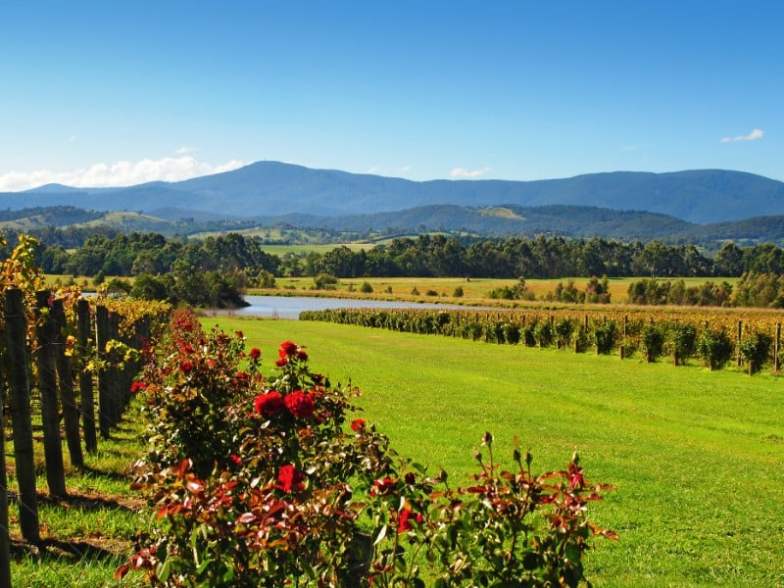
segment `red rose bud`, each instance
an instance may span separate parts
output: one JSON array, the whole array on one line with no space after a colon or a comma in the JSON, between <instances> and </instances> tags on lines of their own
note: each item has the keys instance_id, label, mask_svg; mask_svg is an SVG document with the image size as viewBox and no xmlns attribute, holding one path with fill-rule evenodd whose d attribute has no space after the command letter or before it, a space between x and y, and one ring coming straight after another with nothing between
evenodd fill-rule
<instances>
[{"instance_id":1,"label":"red rose bud","mask_svg":"<svg viewBox=\"0 0 784 588\"><path fill-rule=\"evenodd\" d=\"M193 363L189 360L185 360L181 362L180 363L180 371L186 374L190 373L192 371L193 367Z\"/></svg>"},{"instance_id":2,"label":"red rose bud","mask_svg":"<svg viewBox=\"0 0 784 588\"><path fill-rule=\"evenodd\" d=\"M273 390L265 393L259 394L254 400L254 411L258 414L269 418L278 414L285 408L285 406L282 395L277 391Z\"/></svg>"},{"instance_id":3,"label":"red rose bud","mask_svg":"<svg viewBox=\"0 0 784 588\"><path fill-rule=\"evenodd\" d=\"M253 361L257 361L260 359L261 355L261 350L257 348L252 348L250 351L250 356Z\"/></svg>"},{"instance_id":4,"label":"red rose bud","mask_svg":"<svg viewBox=\"0 0 784 588\"><path fill-rule=\"evenodd\" d=\"M288 364L288 360L286 357L282 357L275 361L277 367L282 367Z\"/></svg>"},{"instance_id":5,"label":"red rose bud","mask_svg":"<svg viewBox=\"0 0 784 588\"><path fill-rule=\"evenodd\" d=\"M229 458L235 465L240 466L242 463L242 459L236 454L230 454Z\"/></svg>"},{"instance_id":6,"label":"red rose bud","mask_svg":"<svg viewBox=\"0 0 784 588\"><path fill-rule=\"evenodd\" d=\"M287 395L284 400L286 407L295 418L302 419L310 418L313 414L314 410L314 403L312 395L306 393L301 390L295 390L295 391Z\"/></svg>"},{"instance_id":7,"label":"red rose bud","mask_svg":"<svg viewBox=\"0 0 784 588\"><path fill-rule=\"evenodd\" d=\"M302 360L300 361L305 361L308 359L308 355L305 351L300 349L301 350L298 350L296 355L297 359Z\"/></svg>"},{"instance_id":8,"label":"red rose bud","mask_svg":"<svg viewBox=\"0 0 784 588\"><path fill-rule=\"evenodd\" d=\"M413 513L407 505L398 515L398 533L405 533L409 531L413 528L411 523L415 521L417 524L421 524L424 520L422 513Z\"/></svg>"},{"instance_id":9,"label":"red rose bud","mask_svg":"<svg viewBox=\"0 0 784 588\"><path fill-rule=\"evenodd\" d=\"M131 384L130 391L131 393L135 394L146 389L147 385L144 382L140 381L135 381Z\"/></svg>"},{"instance_id":10,"label":"red rose bud","mask_svg":"<svg viewBox=\"0 0 784 588\"><path fill-rule=\"evenodd\" d=\"M354 420L351 423L351 429L356 432L360 432L364 430L366 424L364 419L359 418Z\"/></svg>"},{"instance_id":11,"label":"red rose bud","mask_svg":"<svg viewBox=\"0 0 784 588\"><path fill-rule=\"evenodd\" d=\"M304 486L302 482L304 478L303 474L296 469L294 465L290 464L286 464L279 468L276 487L285 492L290 493L295 490L302 490Z\"/></svg>"}]
</instances>

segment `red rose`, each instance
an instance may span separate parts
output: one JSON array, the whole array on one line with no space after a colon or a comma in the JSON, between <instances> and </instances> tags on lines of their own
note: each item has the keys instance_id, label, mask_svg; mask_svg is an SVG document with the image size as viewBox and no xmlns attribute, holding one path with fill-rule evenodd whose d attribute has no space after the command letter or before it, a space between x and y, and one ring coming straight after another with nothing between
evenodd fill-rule
<instances>
[{"instance_id":1,"label":"red rose","mask_svg":"<svg viewBox=\"0 0 784 588\"><path fill-rule=\"evenodd\" d=\"M415 484L416 477L414 473L410 472L407 472L404 477L406 484L411 485Z\"/></svg>"},{"instance_id":2,"label":"red rose","mask_svg":"<svg viewBox=\"0 0 784 588\"><path fill-rule=\"evenodd\" d=\"M295 391L287 395L284 400L286 407L295 418L302 419L310 418L313 414L314 410L314 402L311 395L300 390L295 390Z\"/></svg>"},{"instance_id":3,"label":"red rose","mask_svg":"<svg viewBox=\"0 0 784 588\"><path fill-rule=\"evenodd\" d=\"M290 464L286 464L279 468L276 487L285 492L290 493L294 490L302 490L304 486L302 482L304 478L303 474L296 469L294 465Z\"/></svg>"},{"instance_id":4,"label":"red rose","mask_svg":"<svg viewBox=\"0 0 784 588\"><path fill-rule=\"evenodd\" d=\"M305 351L301 349L297 351L296 355L297 359L302 360L300 361L305 361L308 359L308 355Z\"/></svg>"},{"instance_id":5,"label":"red rose","mask_svg":"<svg viewBox=\"0 0 784 588\"><path fill-rule=\"evenodd\" d=\"M141 381L135 381L131 384L130 391L131 393L135 394L146 389L147 386L148 385Z\"/></svg>"},{"instance_id":6,"label":"red rose","mask_svg":"<svg viewBox=\"0 0 784 588\"><path fill-rule=\"evenodd\" d=\"M389 494L394 490L396 485L396 481L388 476L382 479L378 479L374 481L371 489L370 494L374 496L377 495L385 495Z\"/></svg>"},{"instance_id":7,"label":"red rose","mask_svg":"<svg viewBox=\"0 0 784 588\"><path fill-rule=\"evenodd\" d=\"M250 356L253 361L257 361L260 359L261 355L261 350L255 347L250 350Z\"/></svg>"},{"instance_id":8,"label":"red rose","mask_svg":"<svg viewBox=\"0 0 784 588\"><path fill-rule=\"evenodd\" d=\"M249 375L247 372L241 371L237 371L235 374L235 380L239 383L247 383L249 380Z\"/></svg>"},{"instance_id":9,"label":"red rose","mask_svg":"<svg viewBox=\"0 0 784 588\"><path fill-rule=\"evenodd\" d=\"M236 454L231 454L229 457L230 459L235 465L240 466L242 463L242 459Z\"/></svg>"},{"instance_id":10,"label":"red rose","mask_svg":"<svg viewBox=\"0 0 784 588\"><path fill-rule=\"evenodd\" d=\"M398 519L398 524L397 528L399 533L405 533L411 530L412 526L411 524L412 520L419 524L423 522L424 518L421 513L414 514L407 505L404 509L399 512Z\"/></svg>"},{"instance_id":11,"label":"red rose","mask_svg":"<svg viewBox=\"0 0 784 588\"><path fill-rule=\"evenodd\" d=\"M288 363L288 359L286 357L282 357L277 360L276 361L276 366L278 367L282 367L284 366Z\"/></svg>"},{"instance_id":12,"label":"red rose","mask_svg":"<svg viewBox=\"0 0 784 588\"><path fill-rule=\"evenodd\" d=\"M295 355L298 349L297 344L289 340L286 340L281 343L279 347L279 356L282 358L287 357L291 357Z\"/></svg>"},{"instance_id":13,"label":"red rose","mask_svg":"<svg viewBox=\"0 0 784 588\"><path fill-rule=\"evenodd\" d=\"M258 414L268 417L274 416L280 413L285 407L282 395L277 391L273 390L265 393L259 394L254 400L254 411Z\"/></svg>"},{"instance_id":14,"label":"red rose","mask_svg":"<svg viewBox=\"0 0 784 588\"><path fill-rule=\"evenodd\" d=\"M356 432L360 432L360 431L364 430L366 424L364 419L359 418L354 420L351 423L351 429Z\"/></svg>"},{"instance_id":15,"label":"red rose","mask_svg":"<svg viewBox=\"0 0 784 588\"><path fill-rule=\"evenodd\" d=\"M191 372L193 368L193 363L189 360L184 360L180 362L180 369L183 373L187 374Z\"/></svg>"}]
</instances>

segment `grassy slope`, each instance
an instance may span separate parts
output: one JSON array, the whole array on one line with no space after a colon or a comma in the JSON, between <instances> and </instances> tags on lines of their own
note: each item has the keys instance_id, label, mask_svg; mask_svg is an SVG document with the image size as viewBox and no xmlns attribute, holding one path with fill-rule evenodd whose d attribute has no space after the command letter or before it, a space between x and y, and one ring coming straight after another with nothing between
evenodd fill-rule
<instances>
[{"instance_id":1,"label":"grassy slope","mask_svg":"<svg viewBox=\"0 0 784 588\"><path fill-rule=\"evenodd\" d=\"M349 377L366 392L360 402L368 418L390 435L399 451L434 467L443 466L464 482L471 469L471 455L484 430L493 430L501 447L511 450L513 436L519 435L523 445L531 447L539 468L560 467L576 447L592 480L615 483L618 490L594 510L595 520L620 532L620 543L602 543L590 557L590 575L599 585L648 586L700 584L771 585L784 582L784 568L780 556L784 491L782 406L779 380L767 375L750 377L731 371L710 373L700 367L679 368L549 350L545 351L320 323L219 319L227 330L240 329L271 358L278 341L288 337L309 346L315 367L342 381Z\"/></svg>"},{"instance_id":2,"label":"grassy slope","mask_svg":"<svg viewBox=\"0 0 784 588\"><path fill-rule=\"evenodd\" d=\"M86 470L79 472L70 467L63 442L67 475L68 500L58 503L48 501L41 442L36 444L38 476L40 534L48 546L37 555L20 541L16 503L10 506L11 531L14 542L12 567L13 585L17 587L56 588L114 586L113 574L118 565L126 561L131 551L133 536L148 523L149 517L139 494L131 490L128 470L132 463L141 456L143 449L139 440L141 421L135 410L131 409L123 422L108 441L99 440L99 453L94 456L86 456ZM8 452L7 467L10 488L16 492L13 464L13 443L6 447ZM141 586L142 574L131 574L121 586Z\"/></svg>"}]
</instances>

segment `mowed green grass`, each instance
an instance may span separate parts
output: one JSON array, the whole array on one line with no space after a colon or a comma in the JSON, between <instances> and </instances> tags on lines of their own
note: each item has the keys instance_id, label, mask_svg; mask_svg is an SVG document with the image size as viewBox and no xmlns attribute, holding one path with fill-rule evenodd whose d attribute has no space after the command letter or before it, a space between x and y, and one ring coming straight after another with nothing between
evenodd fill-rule
<instances>
[{"instance_id":1,"label":"mowed green grass","mask_svg":"<svg viewBox=\"0 0 784 588\"><path fill-rule=\"evenodd\" d=\"M36 551L21 541L18 519L18 505L14 500L9 508L12 549L12 581L14 587L57 588L119 586L132 587L145 585L143 574L130 574L121 583L114 580L114 571L133 553L133 539L137 532L148 530L152 520L143 495L131 488L130 467L145 452L140 438L144 424L137 409L131 407L123 421L107 441L99 438L97 455L85 455L86 468L78 470L70 466L63 442L68 498L58 502L50 501L48 497L40 429L35 431L39 523L45 548ZM10 489L15 494L17 489L13 461L13 444L8 430L6 435L7 469Z\"/></svg>"},{"instance_id":2,"label":"mowed green grass","mask_svg":"<svg viewBox=\"0 0 784 588\"><path fill-rule=\"evenodd\" d=\"M617 490L591 508L594 520L621 533L619 542L599 541L587 560L590 579L602 586L669 586L698 585L767 586L784 584L784 562L781 545L784 530L784 381L765 373L751 378L733 370L711 373L698 366L682 367L553 350L541 350L322 323L221 318L207 318L205 324L219 323L226 330L242 329L252 345L261 346L269 367L279 341L287 337L309 347L314 368L330 375L334 381L351 381L365 391L360 401L365 418L381 427L401 452L432 467L445 467L455 480L465 482L474 470L471 456L485 430L495 433L500 457L509 457L517 435L523 447L530 447L540 470L565 466L573 450L578 449L590 479L614 484Z\"/></svg>"}]
</instances>

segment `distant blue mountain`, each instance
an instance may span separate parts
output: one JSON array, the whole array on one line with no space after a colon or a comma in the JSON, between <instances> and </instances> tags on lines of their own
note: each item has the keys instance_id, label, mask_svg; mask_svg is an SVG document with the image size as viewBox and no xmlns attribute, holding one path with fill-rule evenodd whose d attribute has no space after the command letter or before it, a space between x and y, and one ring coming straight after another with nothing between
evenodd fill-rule
<instances>
[{"instance_id":1,"label":"distant blue mountain","mask_svg":"<svg viewBox=\"0 0 784 588\"><path fill-rule=\"evenodd\" d=\"M729 221L750 217L784 213L784 183L755 174L725 170L697 170L656 174L645 172L617 172L582 175L570 178L533 181L480 180L438 180L419 182L398 178L316 169L277 162L261 161L233 171L173 183L153 182L125 188L103 189L77 189L52 185L24 193L0 194L0 209L40 206L69 205L98 210L153 210L164 208L195 210L222 215L251 217L301 213L326 216L369 214L433 205L449 204L476 207L504 204L521 206L572 205L655 212L697 223Z\"/></svg>"}]
</instances>

